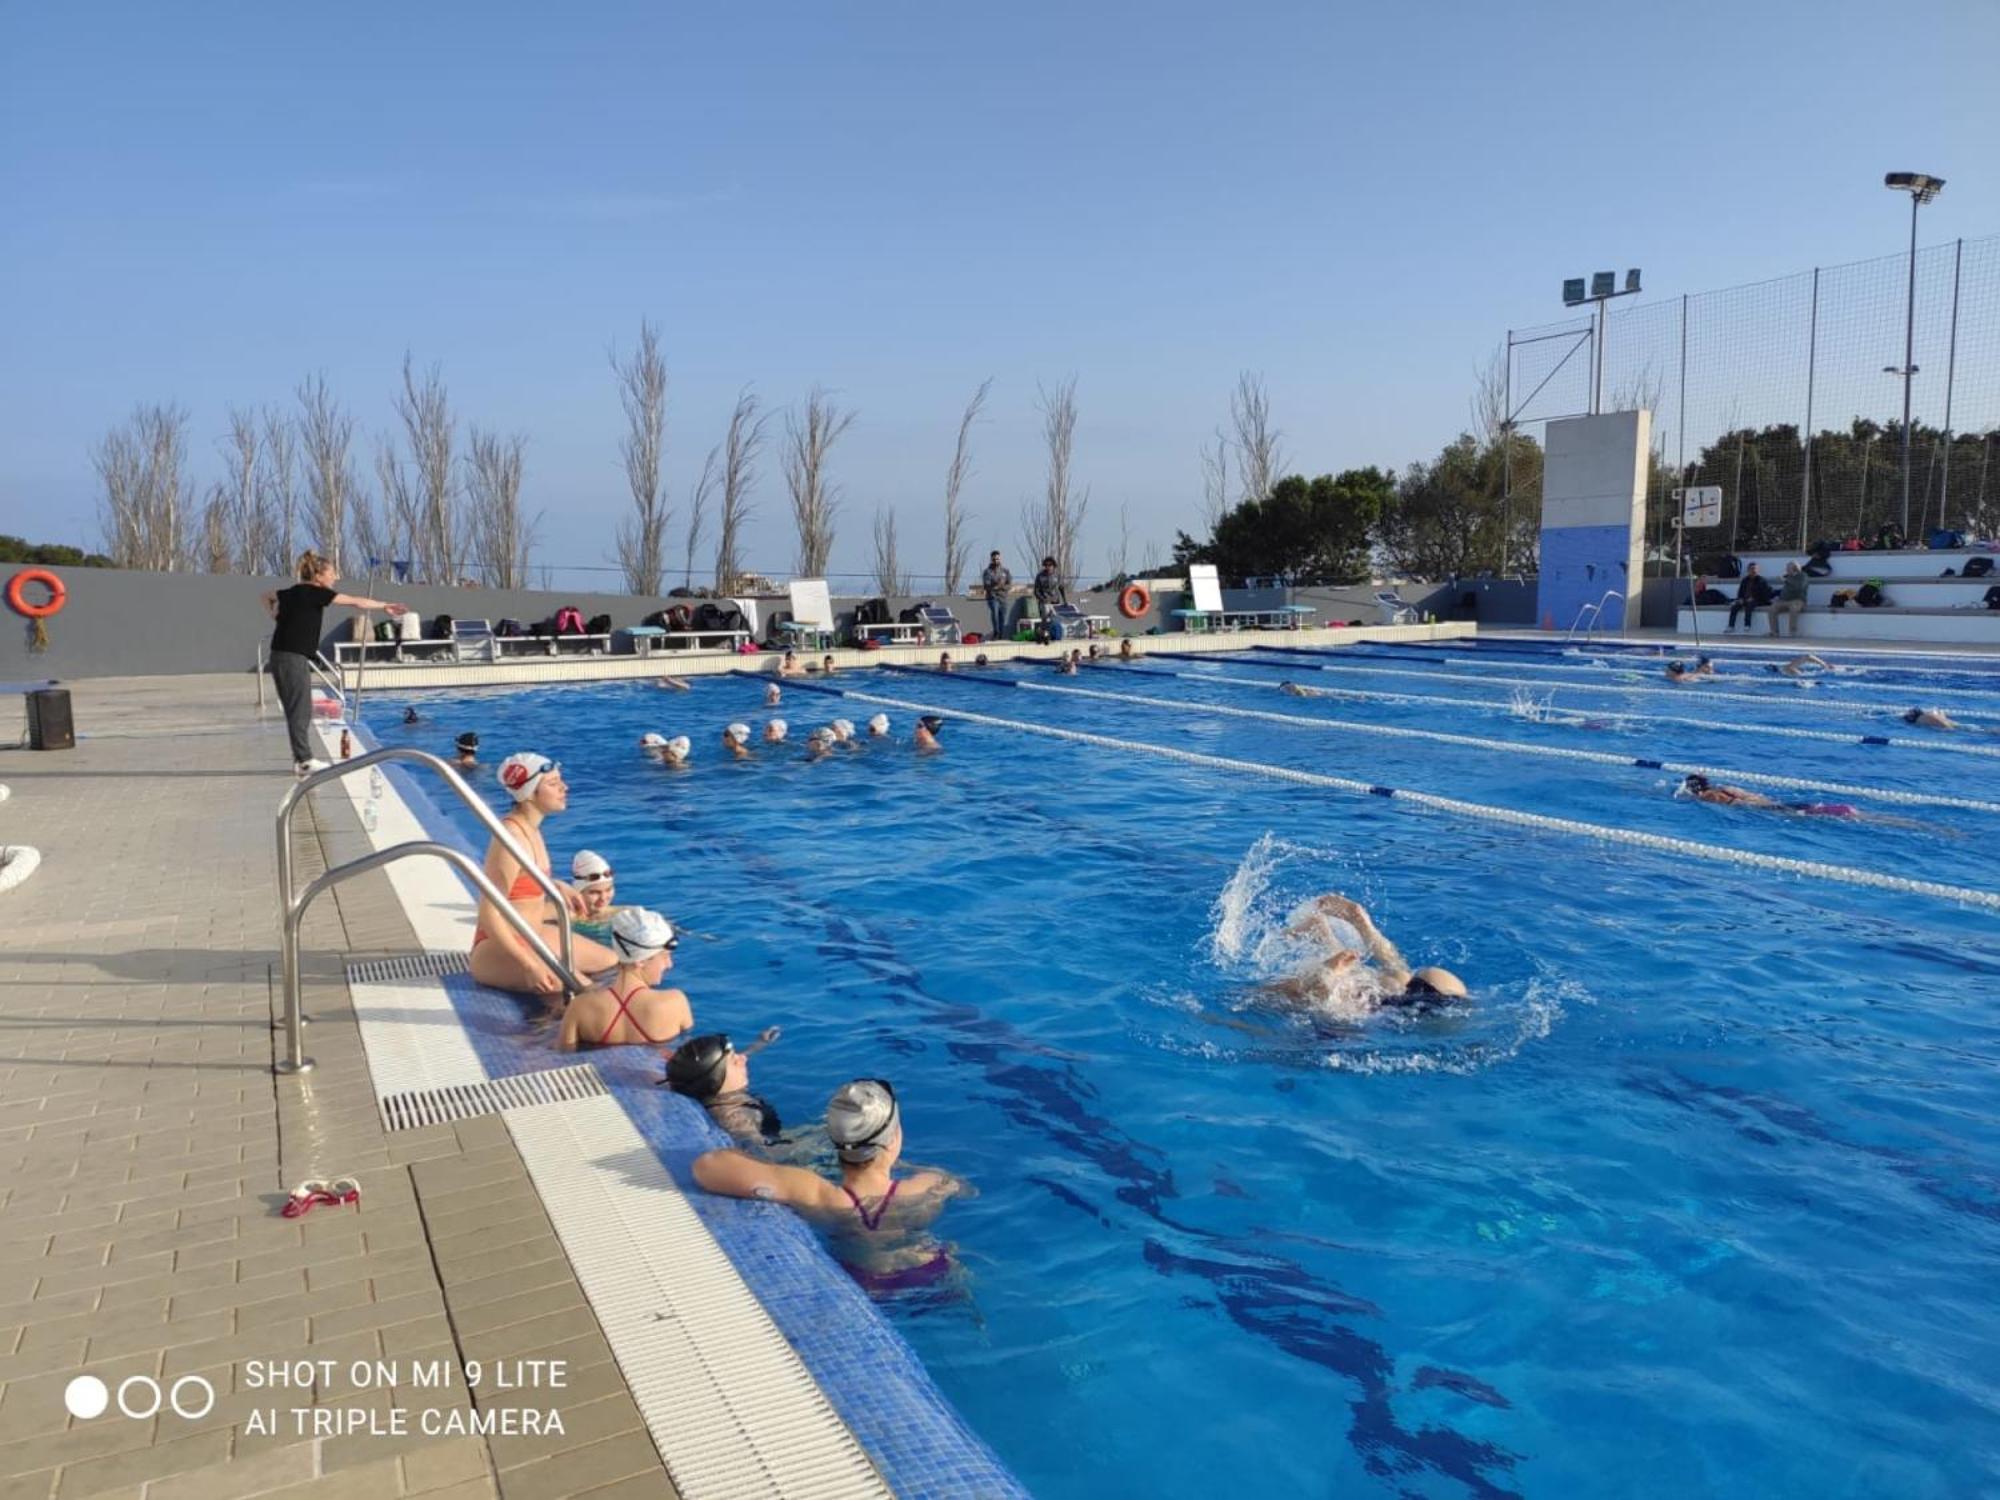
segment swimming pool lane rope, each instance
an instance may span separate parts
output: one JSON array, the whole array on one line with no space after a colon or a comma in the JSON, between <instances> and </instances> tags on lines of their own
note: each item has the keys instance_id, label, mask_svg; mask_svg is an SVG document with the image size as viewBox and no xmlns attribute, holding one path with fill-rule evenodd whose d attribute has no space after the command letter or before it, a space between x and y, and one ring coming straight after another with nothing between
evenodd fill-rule
<instances>
[{"instance_id":1,"label":"swimming pool lane rope","mask_svg":"<svg viewBox=\"0 0 2000 1500\"><path fill-rule=\"evenodd\" d=\"M1796 875L1860 887L1898 891L2000 911L2000 893L1821 862L1710 845L1696 841L1532 813L1337 777L985 714L958 707L928 704L845 688L799 683L811 690L912 713L931 714L1037 736L1160 758L1202 767L1375 797L1473 819L1577 836L1686 857Z\"/></svg>"},{"instance_id":2,"label":"swimming pool lane rope","mask_svg":"<svg viewBox=\"0 0 2000 1500\"><path fill-rule=\"evenodd\" d=\"M1769 696L1722 692L1709 689L1671 686L1662 680L1658 685L1618 685L1535 678L1485 678L1481 685L1536 687L1628 696L1672 693L1676 699L1702 699L1758 706L1765 709L1784 708L1882 718L1894 712L1886 705L1824 699L1777 699ZM1437 680L1433 673L1406 669L1364 667L1328 662L1274 662L1246 661L1240 665L1281 672L1305 671ZM1156 652L1152 655L1218 663L1228 659L1198 653Z\"/></svg>"},{"instance_id":3,"label":"swimming pool lane rope","mask_svg":"<svg viewBox=\"0 0 2000 1500\"><path fill-rule=\"evenodd\" d=\"M1562 759L1593 764L1707 776L1716 779L1790 789L1828 792L1881 802L1944 807L1987 813L2000 813L2000 802L1879 788L1681 762L1641 758L1573 748L1533 745L1438 731L1377 725L1299 715L1032 682L1013 684L1025 689L1182 712L1198 713L1387 738L1412 739L1491 751Z\"/></svg>"},{"instance_id":4,"label":"swimming pool lane rope","mask_svg":"<svg viewBox=\"0 0 2000 1500\"><path fill-rule=\"evenodd\" d=\"M1856 746L1903 748L2000 759L2000 748L1934 738L1916 739L1895 736L1863 735L1827 730L1703 720L1682 716L1652 714L1637 710L1605 710L1620 721L1681 726L1713 731L1774 736ZM1315 686L1309 689L1310 695L1347 701L1446 706L1512 714L1511 704L1497 700L1469 700L1441 696ZM1126 667L1120 670L1171 676L1191 682L1240 686L1270 691L1278 691L1282 684L1262 679L1247 679L1220 673L1152 670Z\"/></svg>"},{"instance_id":5,"label":"swimming pool lane rope","mask_svg":"<svg viewBox=\"0 0 2000 1500\"><path fill-rule=\"evenodd\" d=\"M1927 701L1947 698L1973 700L1990 709L2000 697L2000 689L1945 688L1921 684L1857 680L1850 672L1806 673L1793 677L1772 672L1771 665L1734 657L1712 656L1712 663L1756 668L1758 676L1747 672L1720 675L1719 682L1775 686L1780 676L1786 684L1814 684L1837 681L1848 691L1871 691L1901 695L1905 704L1914 696ZM1521 671L1521 662L1477 659L1464 652L1454 656L1414 657L1405 654L1332 647L1343 657L1353 656L1447 668L1472 668L1490 671ZM1561 659L1588 662L1591 670L1606 671L1641 679L1648 689L1659 684L1663 676L1662 658L1629 658L1623 664L1597 657ZM1318 655L1317 649L1256 646L1259 652L1290 652ZM1767 701L1781 705L1791 701L1775 696ZM1856 700L1830 699L1821 702L1848 702L1863 706ZM1891 705L1875 705L1878 712L1891 712Z\"/></svg>"}]
</instances>

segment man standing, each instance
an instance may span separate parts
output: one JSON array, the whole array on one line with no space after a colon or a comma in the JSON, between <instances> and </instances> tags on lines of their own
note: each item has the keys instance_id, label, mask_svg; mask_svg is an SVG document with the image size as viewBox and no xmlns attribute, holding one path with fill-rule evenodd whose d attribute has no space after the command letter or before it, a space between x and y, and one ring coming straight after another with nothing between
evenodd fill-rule
<instances>
[{"instance_id":1,"label":"man standing","mask_svg":"<svg viewBox=\"0 0 2000 1500\"><path fill-rule=\"evenodd\" d=\"M1011 572L1003 565L1001 552L995 549L990 555L989 563L982 573L980 581L988 603L991 626L990 639L1005 639L1005 628L1012 582Z\"/></svg>"},{"instance_id":2,"label":"man standing","mask_svg":"<svg viewBox=\"0 0 2000 1500\"><path fill-rule=\"evenodd\" d=\"M1789 614L1791 622L1791 633L1795 638L1799 633L1800 621L1807 604L1807 578L1796 562L1787 562L1777 599L1769 608L1769 634L1774 637L1781 635L1780 622Z\"/></svg>"},{"instance_id":3,"label":"man standing","mask_svg":"<svg viewBox=\"0 0 2000 1500\"><path fill-rule=\"evenodd\" d=\"M1051 556L1043 558L1041 568L1034 581L1034 593L1042 619L1047 620L1054 605L1068 603L1066 590L1055 558Z\"/></svg>"}]
</instances>

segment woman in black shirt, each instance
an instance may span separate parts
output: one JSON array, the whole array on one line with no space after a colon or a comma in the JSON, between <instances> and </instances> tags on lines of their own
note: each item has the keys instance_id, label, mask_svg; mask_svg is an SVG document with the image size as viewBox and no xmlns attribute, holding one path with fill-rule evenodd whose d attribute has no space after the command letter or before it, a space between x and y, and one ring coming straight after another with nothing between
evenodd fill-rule
<instances>
[{"instance_id":1,"label":"woman in black shirt","mask_svg":"<svg viewBox=\"0 0 2000 1500\"><path fill-rule=\"evenodd\" d=\"M323 766L311 754L311 661L317 654L324 631L323 614L328 605L381 610L393 618L408 612L406 606L334 591L338 573L333 563L308 550L298 559L298 583L283 590L266 592L262 600L276 621L271 644L271 672L285 713L296 774L302 778Z\"/></svg>"}]
</instances>

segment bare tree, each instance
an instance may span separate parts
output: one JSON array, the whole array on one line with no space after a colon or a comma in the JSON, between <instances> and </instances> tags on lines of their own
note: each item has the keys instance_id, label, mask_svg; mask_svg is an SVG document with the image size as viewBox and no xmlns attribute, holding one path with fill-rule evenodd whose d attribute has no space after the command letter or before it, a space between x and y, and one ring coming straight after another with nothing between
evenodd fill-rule
<instances>
[{"instance_id":1,"label":"bare tree","mask_svg":"<svg viewBox=\"0 0 2000 1500\"><path fill-rule=\"evenodd\" d=\"M421 577L435 583L457 583L463 569L465 545L458 514L454 451L456 420L452 414L440 367L433 364L419 380L407 353L402 368L402 391L395 404L404 427L409 449L413 481L419 502L418 523L409 537Z\"/></svg>"},{"instance_id":2,"label":"bare tree","mask_svg":"<svg viewBox=\"0 0 2000 1500\"><path fill-rule=\"evenodd\" d=\"M108 553L120 567L166 571L182 568L189 560L190 511L194 509L191 486L186 466L187 412L175 405L139 405L125 425L109 432L92 455L102 483L101 518Z\"/></svg>"},{"instance_id":3,"label":"bare tree","mask_svg":"<svg viewBox=\"0 0 2000 1500\"><path fill-rule=\"evenodd\" d=\"M360 488L350 457L355 423L330 392L322 374L310 375L296 391L300 403L299 436L303 454L306 494L309 502L308 539L327 557L337 557L347 529L347 512L351 496Z\"/></svg>"},{"instance_id":4,"label":"bare tree","mask_svg":"<svg viewBox=\"0 0 2000 1500\"><path fill-rule=\"evenodd\" d=\"M262 434L256 489L258 509L267 517L267 548L250 569L254 572L280 576L289 575L293 566L298 507L298 451L297 430L292 421L280 410L268 409L262 415Z\"/></svg>"},{"instance_id":5,"label":"bare tree","mask_svg":"<svg viewBox=\"0 0 2000 1500\"><path fill-rule=\"evenodd\" d=\"M914 591L912 575L900 569L897 522L894 509L877 506L873 522L876 585L879 593L887 597L906 596Z\"/></svg>"},{"instance_id":6,"label":"bare tree","mask_svg":"<svg viewBox=\"0 0 2000 1500\"><path fill-rule=\"evenodd\" d=\"M828 476L831 448L853 422L853 412L841 412L824 389L816 386L809 394L803 414L787 412L784 466L798 541L793 570L799 577L823 577L834 539L834 520L838 507L837 490Z\"/></svg>"},{"instance_id":7,"label":"bare tree","mask_svg":"<svg viewBox=\"0 0 2000 1500\"><path fill-rule=\"evenodd\" d=\"M1241 498L1260 501L1268 497L1286 462L1280 444L1281 432L1271 424L1269 398L1261 376L1247 371L1241 373L1230 403Z\"/></svg>"},{"instance_id":8,"label":"bare tree","mask_svg":"<svg viewBox=\"0 0 2000 1500\"><path fill-rule=\"evenodd\" d=\"M392 503L386 493L378 503L358 482L350 493L347 507L349 540L348 571L366 578L371 585L378 576L394 573L400 522Z\"/></svg>"},{"instance_id":9,"label":"bare tree","mask_svg":"<svg viewBox=\"0 0 2000 1500\"><path fill-rule=\"evenodd\" d=\"M944 585L946 593L955 595L959 590L969 563L970 545L963 532L968 518L961 505L961 490L971 471L969 442L971 429L980 416L992 384L989 376L979 387L965 408L959 426L953 459L947 473L945 492L944 523L945 564Z\"/></svg>"},{"instance_id":10,"label":"bare tree","mask_svg":"<svg viewBox=\"0 0 2000 1500\"><path fill-rule=\"evenodd\" d=\"M527 586L536 522L524 516L520 501L525 441L519 434L503 436L483 431L476 427L471 428L466 487L469 505L472 552L480 567L482 582L493 588L518 588Z\"/></svg>"},{"instance_id":11,"label":"bare tree","mask_svg":"<svg viewBox=\"0 0 2000 1500\"><path fill-rule=\"evenodd\" d=\"M1040 389L1039 398L1048 463L1044 492L1039 502L1029 502L1022 507L1021 535L1029 564L1038 563L1042 557L1053 557L1066 588L1076 583L1076 544L1088 507L1088 490L1077 491L1073 476L1075 424L1078 419L1074 377L1052 390Z\"/></svg>"},{"instance_id":12,"label":"bare tree","mask_svg":"<svg viewBox=\"0 0 2000 1500\"><path fill-rule=\"evenodd\" d=\"M663 590L667 531L671 513L665 505L662 478L668 375L657 332L649 322L641 321L637 351L622 364L614 352L610 357L627 423L621 454L635 512L617 532L617 553L628 593L657 597Z\"/></svg>"},{"instance_id":13,"label":"bare tree","mask_svg":"<svg viewBox=\"0 0 2000 1500\"><path fill-rule=\"evenodd\" d=\"M1475 367L1473 392L1470 402L1473 430L1482 452L1499 445L1510 419L1507 403L1507 349L1502 345L1496 349L1484 365Z\"/></svg>"},{"instance_id":14,"label":"bare tree","mask_svg":"<svg viewBox=\"0 0 2000 1500\"><path fill-rule=\"evenodd\" d=\"M718 446L710 449L704 460L702 472L690 495L686 535L683 588L691 588L695 555L705 528L708 507L718 479L718 462L722 449Z\"/></svg>"},{"instance_id":15,"label":"bare tree","mask_svg":"<svg viewBox=\"0 0 2000 1500\"><path fill-rule=\"evenodd\" d=\"M759 412L759 399L746 387L739 393L725 436L721 474L721 504L715 571L715 588L722 593L733 590L743 569L740 550L743 533L751 514L750 495L756 480L756 464L762 450L769 414Z\"/></svg>"},{"instance_id":16,"label":"bare tree","mask_svg":"<svg viewBox=\"0 0 2000 1500\"><path fill-rule=\"evenodd\" d=\"M233 558L232 509L225 485L214 485L201 513L198 565L208 573L221 574L230 572Z\"/></svg>"},{"instance_id":17,"label":"bare tree","mask_svg":"<svg viewBox=\"0 0 2000 1500\"><path fill-rule=\"evenodd\" d=\"M260 462L261 432L254 412L232 408L229 414L230 432L220 447L225 467L224 478L217 484L211 503L220 502L219 520L229 555L227 567L216 571L233 570L254 575L270 551L268 514L263 508L258 481Z\"/></svg>"},{"instance_id":18,"label":"bare tree","mask_svg":"<svg viewBox=\"0 0 2000 1500\"><path fill-rule=\"evenodd\" d=\"M1201 456L1203 487L1202 521L1211 538L1230 508L1230 478L1231 466L1228 441L1222 430L1216 429L1212 447L1204 447Z\"/></svg>"},{"instance_id":19,"label":"bare tree","mask_svg":"<svg viewBox=\"0 0 2000 1500\"><path fill-rule=\"evenodd\" d=\"M1107 549L1108 571L1106 577L1110 579L1120 579L1128 576L1131 542L1128 505L1121 502L1119 509L1119 533L1117 545Z\"/></svg>"},{"instance_id":20,"label":"bare tree","mask_svg":"<svg viewBox=\"0 0 2000 1500\"><path fill-rule=\"evenodd\" d=\"M408 469L403 464L394 437L386 433L378 436L375 453L375 467L380 495L380 520L377 539L378 555L414 564L414 539L422 530L422 506Z\"/></svg>"}]
</instances>

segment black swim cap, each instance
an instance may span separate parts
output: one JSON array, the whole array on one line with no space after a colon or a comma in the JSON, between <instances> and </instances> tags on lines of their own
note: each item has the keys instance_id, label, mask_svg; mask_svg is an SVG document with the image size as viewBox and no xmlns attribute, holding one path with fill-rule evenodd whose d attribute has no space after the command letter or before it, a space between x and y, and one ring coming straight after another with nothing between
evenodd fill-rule
<instances>
[{"instance_id":1,"label":"black swim cap","mask_svg":"<svg viewBox=\"0 0 2000 1500\"><path fill-rule=\"evenodd\" d=\"M462 750L476 750L481 742L478 733L468 731L458 735L455 742L457 747Z\"/></svg>"},{"instance_id":2,"label":"black swim cap","mask_svg":"<svg viewBox=\"0 0 2000 1500\"><path fill-rule=\"evenodd\" d=\"M665 1081L673 1091L700 1101L706 1101L721 1091L726 1073L727 1060L734 1049L726 1034L715 1033L695 1037L678 1047L668 1060Z\"/></svg>"},{"instance_id":3,"label":"black swim cap","mask_svg":"<svg viewBox=\"0 0 2000 1500\"><path fill-rule=\"evenodd\" d=\"M1912 708L1905 711L1901 716L1905 723L1917 723L1921 716L1922 710L1917 708Z\"/></svg>"},{"instance_id":4,"label":"black swim cap","mask_svg":"<svg viewBox=\"0 0 2000 1500\"><path fill-rule=\"evenodd\" d=\"M940 715L923 715L918 722L929 732L934 735L944 727L945 721Z\"/></svg>"}]
</instances>

